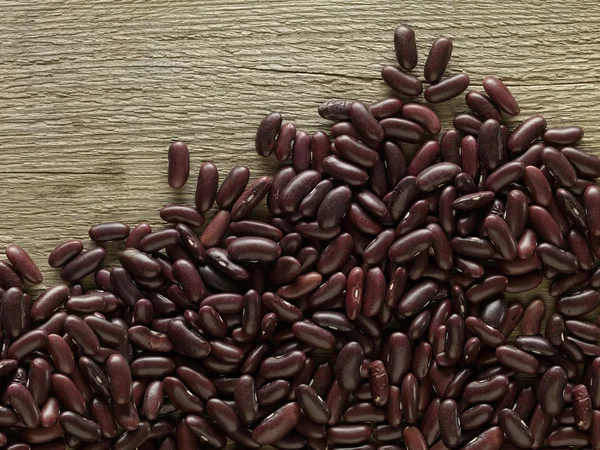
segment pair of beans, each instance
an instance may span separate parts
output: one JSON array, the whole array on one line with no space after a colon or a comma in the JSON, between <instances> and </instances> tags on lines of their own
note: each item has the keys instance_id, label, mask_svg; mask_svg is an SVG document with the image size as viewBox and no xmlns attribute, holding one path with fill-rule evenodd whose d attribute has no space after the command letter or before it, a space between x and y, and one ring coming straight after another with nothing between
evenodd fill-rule
<instances>
[{"instance_id":1,"label":"pair of beans","mask_svg":"<svg viewBox=\"0 0 600 450\"><path fill-rule=\"evenodd\" d=\"M247 167L234 167L221 182L214 163L201 164L193 206L167 204L159 214L169 227L158 231L143 223L133 227L117 222L93 225L88 234L96 246L85 251L81 240L65 241L53 250L47 260L66 283L48 288L33 301L24 291L25 281L41 283L41 273L29 255L14 243L6 247L7 262L0 262L2 352L0 356L0 445L12 449L195 449L206 445L222 449L229 440L244 448L314 449L341 448L392 450L574 447L600 448L600 325L585 316L600 306L600 274L594 259L600 256L600 190L593 180L600 175L600 160L574 147L584 135L579 127L550 128L540 115L525 120L511 133L502 122L502 114L515 115L521 111L509 90L496 76L483 78L484 93L470 90L464 98L472 113L457 115L453 126L436 141L442 122L430 107L391 97L367 106L359 101L334 100L321 105L318 114L335 122L329 132L303 133L274 113L265 116L256 133L256 152L292 162L272 176L251 181ZM425 99L431 104L458 96L470 85L465 74L442 80L453 47L450 40L442 37L433 43L425 65ZM402 25L393 36L399 67L385 66L381 77L395 92L413 98L422 92L422 82L408 73L418 62L413 29ZM168 184L176 190L188 181L190 164L187 144L175 141L169 148ZM556 312L549 316L541 299L524 304L507 300L502 293L522 293L537 287L543 279L551 280L548 292L555 300ZM109 268L104 242L124 242L117 267ZM254 219L253 211L264 199L271 215L269 222ZM409 162L401 146L416 142L421 146ZM84 290L79 281L93 274L95 288ZM218 211L207 225L203 216L216 204ZM523 387L521 375L536 378ZM520 323L520 337L508 339Z\"/></svg>"}]
</instances>

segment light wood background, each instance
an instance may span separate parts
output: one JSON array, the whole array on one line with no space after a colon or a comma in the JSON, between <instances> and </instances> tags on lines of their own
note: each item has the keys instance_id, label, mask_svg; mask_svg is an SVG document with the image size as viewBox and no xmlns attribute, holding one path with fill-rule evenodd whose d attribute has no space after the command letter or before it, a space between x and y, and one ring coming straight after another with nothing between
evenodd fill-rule
<instances>
[{"instance_id":1,"label":"light wood background","mask_svg":"<svg viewBox=\"0 0 600 450\"><path fill-rule=\"evenodd\" d=\"M88 226L98 222L120 220L132 225L144 220L158 226L160 206L175 201L193 202L194 174L184 190L174 194L166 184L167 148L172 138L182 138L191 145L193 173L203 160L214 160L223 174L233 165L244 164L252 168L252 177L275 173L276 161L259 158L252 148L256 126L263 114L276 109L301 128L313 131L328 126L315 112L320 102L332 98L380 99L390 93L378 76L382 65L394 62L392 31L401 22L416 28L420 53L419 74L431 40L441 35L453 37L455 48L448 72L466 71L472 78L472 88L479 89L482 77L493 73L503 78L519 100L523 117L542 112L552 125L580 124L586 131L583 147L596 152L600 139L600 3L593 1L562 1L404 0L351 1L347 0L233 0L176 1L50 0L40 1L0 0L0 248L13 241L24 246L44 270L45 286L58 278L46 265L47 253L59 242L70 237L86 238ZM452 113L466 109L462 96L437 110L448 119Z\"/></svg>"}]
</instances>

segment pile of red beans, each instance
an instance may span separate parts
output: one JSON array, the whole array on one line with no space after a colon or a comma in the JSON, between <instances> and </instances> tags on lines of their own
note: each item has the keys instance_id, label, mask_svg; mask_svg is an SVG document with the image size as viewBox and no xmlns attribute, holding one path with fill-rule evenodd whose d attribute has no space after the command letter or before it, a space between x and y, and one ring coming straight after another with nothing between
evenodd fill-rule
<instances>
[{"instance_id":1,"label":"pile of red beans","mask_svg":"<svg viewBox=\"0 0 600 450\"><path fill-rule=\"evenodd\" d=\"M335 100L322 104L318 113L334 122L329 132L305 133L273 112L263 119L256 134L256 152L285 162L274 176L252 180L247 167L234 167L219 186L218 169L210 162L200 165L194 206L168 205L159 214L170 225L158 231L143 223L132 229L121 223L98 224L88 231L96 246L85 251L79 239L61 243L47 258L66 283L48 288L33 301L24 291L24 282L41 283L42 275L28 254L17 245L6 246L7 262L0 262L1 309L0 398L0 445L12 450L81 448L87 450L186 450L224 447L232 440L238 448L397 450L488 450L553 447L600 447L600 325L586 316L600 306L600 272L594 260L600 257L600 189L593 180L600 175L600 159L574 147L584 137L580 127L549 128L541 115L528 118L510 132L501 117L520 114L519 106L506 86L494 75L483 78L483 92L472 90L464 96L471 113L459 114L438 142L441 121L428 104L407 101L423 92L422 80L410 73L418 61L413 29L401 25L394 34L398 66L383 67L382 78L399 96L368 105L358 101ZM433 43L425 64L426 103L440 103L462 94L471 82L465 73L443 79L452 51L452 41L442 37ZM169 185L181 188L190 176L189 150L183 142L174 142L169 149ZM555 298L556 312L547 317L544 301L511 302L503 295L527 292L547 279L549 295ZM104 242L124 241L118 266L107 266ZM252 213L266 199L270 221L252 220ZM408 144L420 145L409 163L402 147ZM217 211L203 229L205 214L216 205ZM519 323L520 336L510 338Z\"/></svg>"}]
</instances>

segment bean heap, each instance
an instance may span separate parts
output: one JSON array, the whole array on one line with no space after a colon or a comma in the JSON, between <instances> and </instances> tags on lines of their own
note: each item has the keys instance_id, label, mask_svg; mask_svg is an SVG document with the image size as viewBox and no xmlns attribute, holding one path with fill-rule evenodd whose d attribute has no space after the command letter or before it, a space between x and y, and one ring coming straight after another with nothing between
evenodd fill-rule
<instances>
[{"instance_id":1,"label":"bean heap","mask_svg":"<svg viewBox=\"0 0 600 450\"><path fill-rule=\"evenodd\" d=\"M194 206L166 205L159 214L170 226L158 231L143 222L132 229L120 222L92 225L88 235L98 246L84 251L80 239L61 243L47 258L66 284L50 287L34 301L24 291L24 280L40 284L43 276L26 251L14 243L6 247L7 262L0 262L2 348L0 356L0 445L12 450L77 448L93 450L224 448L230 439L241 448L256 449L269 445L282 449L466 450L588 446L600 450L600 325L583 317L600 306L600 270L594 265L600 246L600 159L574 147L584 136L580 127L548 128L545 118L535 114L510 131L501 118L521 113L517 101L498 77L483 78L483 91L469 91L464 98L471 112L458 115L439 141L431 138L441 132L441 120L427 104L406 101L423 93L423 82L409 72L418 64L414 30L402 24L393 38L399 66L384 66L380 76L402 99L393 96L368 106L359 101L334 100L321 105L318 113L334 122L329 133L299 131L275 112L263 118L256 135L256 152L286 162L275 175L250 182L248 167L234 167L219 186L218 168L208 161L200 166ZM465 73L443 79L452 51L452 41L442 37L433 43L424 67L425 101L433 105L461 95L471 82ZM169 147L169 185L178 189L187 182L190 168L189 149L182 141ZM525 304L504 297L536 288L545 279L550 281L548 292L555 300L555 312L546 319L545 303L538 299ZM116 267L105 263L106 241L125 241ZM271 222L252 220L252 211L266 198ZM400 145L420 144L410 163ZM219 209L199 234L206 213L216 204ZM96 287L84 290L79 281L92 274ZM510 338L519 323L521 335Z\"/></svg>"}]
</instances>

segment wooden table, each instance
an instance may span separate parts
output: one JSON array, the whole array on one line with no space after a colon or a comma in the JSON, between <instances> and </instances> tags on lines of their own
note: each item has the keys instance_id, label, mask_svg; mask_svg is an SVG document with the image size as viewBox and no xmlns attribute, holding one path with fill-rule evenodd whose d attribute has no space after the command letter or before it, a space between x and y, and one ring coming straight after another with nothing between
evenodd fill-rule
<instances>
[{"instance_id":1,"label":"wooden table","mask_svg":"<svg viewBox=\"0 0 600 450\"><path fill-rule=\"evenodd\" d=\"M253 177L276 172L276 160L259 158L254 151L254 133L261 116L275 109L303 129L313 131L329 125L316 114L317 105L329 98L358 98L370 102L390 94L379 75L382 65L394 62L392 31L401 22L415 26L420 53L419 74L431 40L443 34L454 39L455 50L448 70L452 74L465 70L472 78L472 87L479 90L482 77L490 73L502 77L521 103L523 118L538 112L546 116L551 125L582 125L587 132L582 147L596 151L600 142L600 4L593 1L441 1L257 0L167 1L52 0L41 2L3 0L0 15L0 141L2 164L0 247L14 241L24 246L44 268L45 286L57 280L56 272L46 267L47 253L59 242L68 238L87 238L88 226L98 222L120 220L132 225L144 221L159 225L158 209L171 201L192 203L195 174L182 192L172 192L166 184L167 148L172 137L185 140L191 147L193 173L204 160L216 161L223 175L232 165L249 165ZM466 109L463 96L438 109L444 117Z\"/></svg>"}]
</instances>

